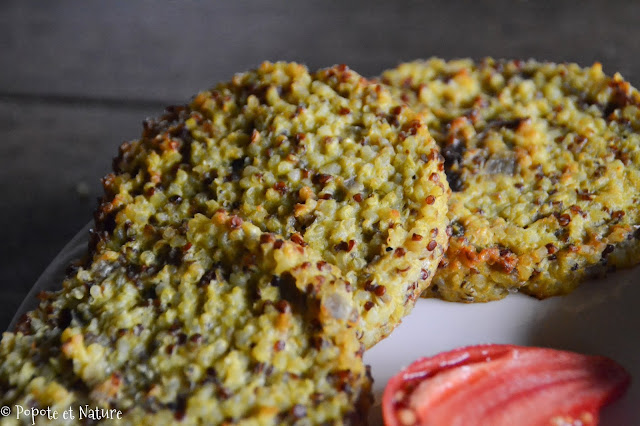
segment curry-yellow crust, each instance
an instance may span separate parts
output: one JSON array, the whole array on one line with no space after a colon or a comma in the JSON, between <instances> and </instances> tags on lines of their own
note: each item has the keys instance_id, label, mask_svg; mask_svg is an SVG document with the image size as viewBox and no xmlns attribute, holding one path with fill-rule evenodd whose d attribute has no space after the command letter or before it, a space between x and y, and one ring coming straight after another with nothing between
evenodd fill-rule
<instances>
[{"instance_id":1,"label":"curry-yellow crust","mask_svg":"<svg viewBox=\"0 0 640 426\"><path fill-rule=\"evenodd\" d=\"M126 424L273 424L281 423L334 424L363 422L370 399L370 378L362 360L363 350L388 334L401 320L430 281L447 246L446 214L449 192L443 160L422 119L380 85L368 81L342 65L314 73L299 64L265 63L259 69L235 76L233 80L196 96L188 106L170 108L162 118L146 121L142 138L122 145L113 173L104 178L105 194L96 213L88 260L72 268L60 291L42 295L41 305L22 319L14 333L5 333L0 347L0 403L65 409L86 404L123 410Z\"/></svg>"},{"instance_id":2,"label":"curry-yellow crust","mask_svg":"<svg viewBox=\"0 0 640 426\"><path fill-rule=\"evenodd\" d=\"M352 297L353 287L343 280L338 269L326 263L311 249L262 231L247 222L238 225L237 217L220 211L211 217L197 214L182 228L156 239L153 245L138 253L135 241L125 242L120 252L107 250L96 252L88 268L80 267L65 280L62 291L43 295L41 305L22 319L15 333L5 333L0 346L0 406L48 407L61 413L71 407L76 421L60 419L50 424L84 424L79 407L103 408L121 412L122 420L107 419L107 423L130 425L213 424L359 424L364 421L370 400L370 376L362 361L363 346L357 337L361 321ZM164 255L166 249L179 251L179 263ZM124 259L123 252L131 252L131 259Z\"/></svg>"},{"instance_id":3,"label":"curry-yellow crust","mask_svg":"<svg viewBox=\"0 0 640 426\"><path fill-rule=\"evenodd\" d=\"M596 271L640 263L640 209L640 94L617 74L612 77L604 75L600 63L584 69L575 64L558 64L529 61L497 61L489 58L478 62L467 59L447 61L436 59L403 64L383 74L382 79L413 108L427 114L427 122L446 159L447 175L453 192L450 204L451 234L450 246L428 293L449 300L472 302L503 298L510 291L520 290L540 298L566 293Z\"/></svg>"},{"instance_id":4,"label":"curry-yellow crust","mask_svg":"<svg viewBox=\"0 0 640 426\"><path fill-rule=\"evenodd\" d=\"M308 244L328 262L339 267L345 279L354 285L354 298L364 321L362 338L368 348L387 335L413 307L416 298L427 287L447 246L446 215L449 189L444 172L444 162L422 119L380 85L369 81L342 65L310 74L303 65L288 63L265 63L256 70L236 75L231 81L196 95L189 106L171 109L162 119L147 122L142 138L122 146L120 155L114 162L116 172L105 179L106 195L97 216L97 244L116 248L130 235L143 238L147 222L159 227L176 226L198 211L210 215L221 207L262 229Z\"/></svg>"}]
</instances>

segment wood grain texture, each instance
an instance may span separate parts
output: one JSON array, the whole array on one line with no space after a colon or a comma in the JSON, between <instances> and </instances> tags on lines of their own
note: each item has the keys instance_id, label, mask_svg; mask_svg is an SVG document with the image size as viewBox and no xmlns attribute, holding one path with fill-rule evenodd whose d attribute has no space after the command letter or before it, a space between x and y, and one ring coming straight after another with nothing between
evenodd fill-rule
<instances>
[{"instance_id":1,"label":"wood grain texture","mask_svg":"<svg viewBox=\"0 0 640 426\"><path fill-rule=\"evenodd\" d=\"M150 99L172 102L181 101L196 91L264 60L298 60L313 68L346 62L364 75L373 75L402 60L438 55L448 58L462 56L533 57L558 61L577 61L586 65L596 60L604 61L607 69L622 70L630 79L635 77L633 53L636 49L640 4L636 2L522 2L494 1L484 2L328 1L182 2L73 1L26 3L18 0L5 0L0 7L0 49L4 63L0 81L0 91L83 95L101 98Z\"/></svg>"},{"instance_id":2,"label":"wood grain texture","mask_svg":"<svg viewBox=\"0 0 640 426\"><path fill-rule=\"evenodd\" d=\"M0 227L3 239L0 260L0 331L5 329L18 303L55 253L90 219L99 191L99 179L107 170L120 142L138 136L144 117L159 114L165 104L186 102L193 93L266 60L294 60L306 63L311 69L345 62L360 73L371 76L401 61L436 55L448 58L486 56L575 61L586 66L600 60L607 72L619 71L633 82L640 80L640 58L636 54L640 31L640 3L630 2L522 2L500 1L478 2L307 1L171 2L86 1L28 2L6 0L0 3L0 203Z\"/></svg>"},{"instance_id":3,"label":"wood grain texture","mask_svg":"<svg viewBox=\"0 0 640 426\"><path fill-rule=\"evenodd\" d=\"M0 145L2 201L0 212L3 240L0 250L2 281L0 288L0 328L4 329L8 324L20 302L42 271L69 239L92 218L92 212L96 205L96 199L101 193L100 178L109 171L112 158L121 142L141 133L141 119L161 111L107 109L90 107L58 106L9 102L0 102L0 133L2 140Z\"/></svg>"}]
</instances>

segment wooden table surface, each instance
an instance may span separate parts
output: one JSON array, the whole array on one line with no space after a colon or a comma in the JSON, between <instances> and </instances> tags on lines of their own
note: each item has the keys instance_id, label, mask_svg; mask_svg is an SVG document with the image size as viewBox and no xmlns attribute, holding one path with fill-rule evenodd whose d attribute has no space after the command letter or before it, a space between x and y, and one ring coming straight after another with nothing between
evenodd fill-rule
<instances>
[{"instance_id":1,"label":"wooden table surface","mask_svg":"<svg viewBox=\"0 0 640 426\"><path fill-rule=\"evenodd\" d=\"M558 2L518 2L508 1L470 2L447 1L437 5L418 2L312 1L308 2L262 1L215 2L85 1L29 2L6 0L0 2L0 225L3 243L0 247L0 330L5 330L18 305L43 269L63 246L90 218L101 190L99 180L107 171L120 143L139 135L143 118L160 114L166 104L185 103L194 92L231 77L233 73L257 66L262 60L295 60L316 68L344 62L364 75L372 76L401 61L432 56L533 58L557 61L574 61L586 66L599 60L609 74L618 71L636 84L640 78L640 4L631 2L575 2L575 6Z\"/></svg>"}]
</instances>

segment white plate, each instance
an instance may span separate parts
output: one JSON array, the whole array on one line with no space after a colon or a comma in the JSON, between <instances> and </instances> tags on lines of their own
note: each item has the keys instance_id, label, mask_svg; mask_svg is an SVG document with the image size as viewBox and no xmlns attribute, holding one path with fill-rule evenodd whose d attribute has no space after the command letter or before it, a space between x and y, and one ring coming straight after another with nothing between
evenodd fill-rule
<instances>
[{"instance_id":1,"label":"white plate","mask_svg":"<svg viewBox=\"0 0 640 426\"><path fill-rule=\"evenodd\" d=\"M372 366L376 404L370 413L371 425L382 425L379 400L387 380L416 359L463 346L484 343L505 343L534 346L542 346L608 356L623 365L632 374L632 384L625 397L603 410L600 424L604 426L640 425L640 319L640 267L614 273L603 279L592 280L570 295L541 301L518 294L511 295L504 300L483 304L458 304L432 300L419 300L413 311L392 334L365 354L365 361ZM12 329L18 317L36 305L35 296L38 292L59 287L66 268L70 261L81 256L86 249L88 224L59 254L40 277L14 317L10 329Z\"/></svg>"},{"instance_id":2,"label":"white plate","mask_svg":"<svg viewBox=\"0 0 640 426\"><path fill-rule=\"evenodd\" d=\"M640 425L640 329L640 267L619 271L604 278L587 282L570 295L541 301L519 294L513 294L500 301L483 304L461 304L432 300L419 300L413 311L390 336L365 353L365 361L372 366L376 404L370 415L370 424L375 425L381 424L380 397L388 380L404 367L419 358L463 346L484 343L498 343L548 347L610 357L625 367L632 375L632 383L625 397L603 410L600 424L606 426Z\"/></svg>"}]
</instances>

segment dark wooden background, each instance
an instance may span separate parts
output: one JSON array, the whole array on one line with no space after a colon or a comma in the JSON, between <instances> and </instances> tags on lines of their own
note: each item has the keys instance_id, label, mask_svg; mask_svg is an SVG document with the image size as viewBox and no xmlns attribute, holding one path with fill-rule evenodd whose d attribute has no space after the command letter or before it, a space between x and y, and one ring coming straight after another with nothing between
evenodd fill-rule
<instances>
[{"instance_id":1,"label":"dark wooden background","mask_svg":"<svg viewBox=\"0 0 640 426\"><path fill-rule=\"evenodd\" d=\"M468 2L448 1L440 3L407 2L333 1L290 2L280 1L229 2L73 1L35 2L4 0L0 3L0 243L0 330L5 330L20 301L49 262L71 237L89 220L100 190L99 180L108 170L119 143L139 135L143 118L159 114L165 105L185 102L197 91L266 60L296 60L315 68L344 62L364 75L372 76L401 61L438 55L447 58L470 56L476 58L487 56L572 61L587 65L600 60L608 73L619 71L636 84L640 78L640 4L632 2Z\"/></svg>"}]
</instances>

